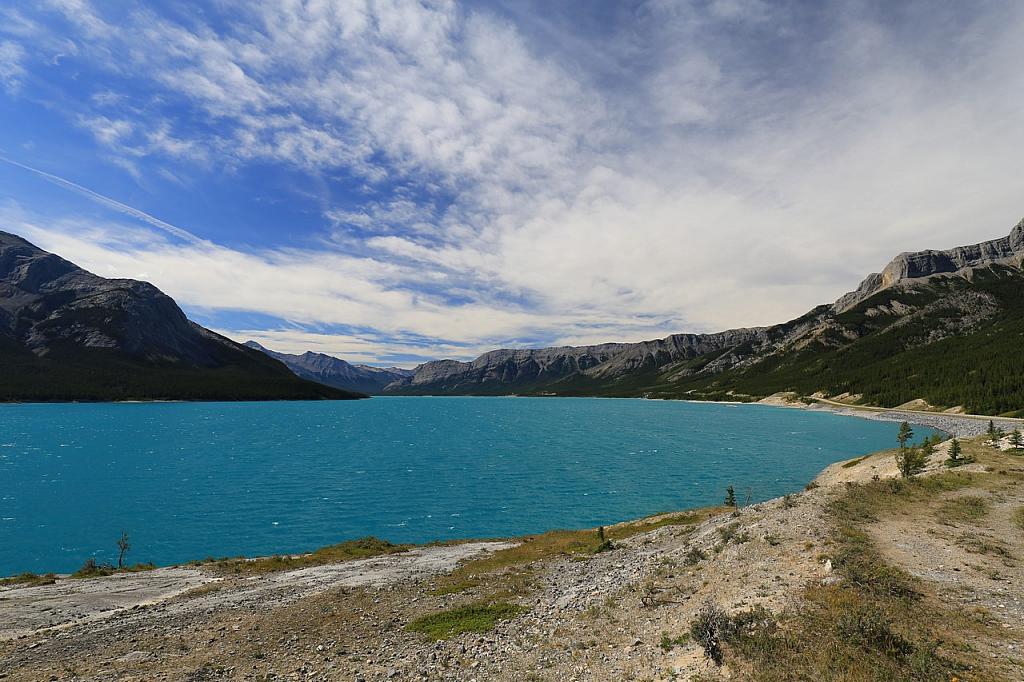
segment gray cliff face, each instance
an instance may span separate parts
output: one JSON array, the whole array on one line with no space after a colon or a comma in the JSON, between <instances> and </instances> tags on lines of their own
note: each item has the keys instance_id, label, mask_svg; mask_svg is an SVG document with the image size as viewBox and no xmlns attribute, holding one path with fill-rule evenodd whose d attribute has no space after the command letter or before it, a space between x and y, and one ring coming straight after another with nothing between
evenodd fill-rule
<instances>
[{"instance_id":1,"label":"gray cliff face","mask_svg":"<svg viewBox=\"0 0 1024 682\"><path fill-rule=\"evenodd\" d=\"M43 251L17 236L0 231L0 334L42 357L60 346L115 350L150 361L183 361L196 366L214 366L218 361L210 343L231 347L231 342L190 322L173 300L148 283L133 280L107 279L94 275L55 255Z\"/></svg>"},{"instance_id":2,"label":"gray cliff face","mask_svg":"<svg viewBox=\"0 0 1024 682\"><path fill-rule=\"evenodd\" d=\"M946 250L931 250L903 253L892 260L881 273L871 273L855 291L847 294L837 300L834 306L836 312L843 312L882 290L911 280L946 274L953 274L993 265L1011 265L1019 267L1024 259L1024 219L1011 230L1007 237Z\"/></svg>"},{"instance_id":3,"label":"gray cliff face","mask_svg":"<svg viewBox=\"0 0 1024 682\"><path fill-rule=\"evenodd\" d=\"M490 387L513 387L548 382L596 367L616 356L631 345L611 343L593 346L534 349L504 349L487 352L469 363L447 360L429 362L416 368L412 376L396 382L387 387L389 391L401 390L449 392L471 392Z\"/></svg>"},{"instance_id":4,"label":"gray cliff face","mask_svg":"<svg viewBox=\"0 0 1024 682\"><path fill-rule=\"evenodd\" d=\"M243 345L264 353L282 362L297 376L340 389L370 394L380 394L387 385L412 377L413 371L397 368L379 368L363 365L353 365L341 359L321 353L308 352L298 355L277 352L267 349L255 341L249 341Z\"/></svg>"},{"instance_id":5,"label":"gray cliff face","mask_svg":"<svg viewBox=\"0 0 1024 682\"><path fill-rule=\"evenodd\" d=\"M647 369L655 369L674 362L688 360L711 353L719 352L752 341L764 341L767 337L767 328L750 328L733 330L712 334L676 334L663 339L632 344L627 344L623 350L607 361L587 371L588 375L595 378L612 378Z\"/></svg>"},{"instance_id":6,"label":"gray cliff face","mask_svg":"<svg viewBox=\"0 0 1024 682\"><path fill-rule=\"evenodd\" d=\"M770 328L736 329L714 334L677 334L664 339L634 343L611 343L594 346L490 351L470 362L446 360L427 363L416 368L411 378L393 383L386 388L390 392L483 393L513 392L518 388L531 390L574 377L597 381L614 380L647 370L656 370L669 365L749 344L763 347L771 343L773 336ZM731 362L723 358L719 364L730 365L743 361L745 356L736 355Z\"/></svg>"}]
</instances>

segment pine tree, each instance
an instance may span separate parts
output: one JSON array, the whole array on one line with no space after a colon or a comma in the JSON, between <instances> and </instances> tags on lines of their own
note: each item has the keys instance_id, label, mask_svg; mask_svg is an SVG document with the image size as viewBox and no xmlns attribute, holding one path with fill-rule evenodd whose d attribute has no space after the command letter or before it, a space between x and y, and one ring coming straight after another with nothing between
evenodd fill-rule
<instances>
[{"instance_id":1,"label":"pine tree","mask_svg":"<svg viewBox=\"0 0 1024 682\"><path fill-rule=\"evenodd\" d=\"M906 449L907 442L913 438L913 430L908 422L905 421L901 423L897 437L897 441L901 450Z\"/></svg>"},{"instance_id":2,"label":"pine tree","mask_svg":"<svg viewBox=\"0 0 1024 682\"><path fill-rule=\"evenodd\" d=\"M996 427L993 420L990 419L987 432L992 445L998 449L999 448L999 444L1004 434L1000 428Z\"/></svg>"},{"instance_id":3,"label":"pine tree","mask_svg":"<svg viewBox=\"0 0 1024 682\"><path fill-rule=\"evenodd\" d=\"M731 485L727 487L725 500L724 502L725 506L732 507L736 507L737 503L734 489L735 488Z\"/></svg>"},{"instance_id":4,"label":"pine tree","mask_svg":"<svg viewBox=\"0 0 1024 682\"><path fill-rule=\"evenodd\" d=\"M949 455L945 463L947 467L951 468L963 465L966 462L962 456L962 448L957 438L954 437L951 442L949 453Z\"/></svg>"},{"instance_id":5,"label":"pine tree","mask_svg":"<svg viewBox=\"0 0 1024 682\"><path fill-rule=\"evenodd\" d=\"M1024 440L1019 429L1014 429L1010 437L1010 443L1015 451L1019 451L1024 444Z\"/></svg>"},{"instance_id":6,"label":"pine tree","mask_svg":"<svg viewBox=\"0 0 1024 682\"><path fill-rule=\"evenodd\" d=\"M925 452L925 447L930 447L930 443L920 448L902 448L895 456L897 466L902 477L906 478L910 478L924 469L927 459Z\"/></svg>"}]
</instances>

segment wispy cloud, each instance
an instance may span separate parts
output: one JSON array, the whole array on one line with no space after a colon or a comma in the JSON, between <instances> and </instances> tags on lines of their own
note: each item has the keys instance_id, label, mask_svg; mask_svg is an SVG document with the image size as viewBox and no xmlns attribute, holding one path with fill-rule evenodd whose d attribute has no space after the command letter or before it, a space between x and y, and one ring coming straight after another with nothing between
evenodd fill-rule
<instances>
[{"instance_id":1,"label":"wispy cloud","mask_svg":"<svg viewBox=\"0 0 1024 682\"><path fill-rule=\"evenodd\" d=\"M17 91L26 72L22 62L25 57L25 51L19 44L8 40L0 41L0 85L12 93Z\"/></svg>"}]
</instances>

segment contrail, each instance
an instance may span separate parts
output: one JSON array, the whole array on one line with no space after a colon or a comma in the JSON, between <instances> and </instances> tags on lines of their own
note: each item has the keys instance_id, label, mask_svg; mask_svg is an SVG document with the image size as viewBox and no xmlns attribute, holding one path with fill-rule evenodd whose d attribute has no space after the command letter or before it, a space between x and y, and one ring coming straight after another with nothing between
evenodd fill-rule
<instances>
[{"instance_id":1,"label":"contrail","mask_svg":"<svg viewBox=\"0 0 1024 682\"><path fill-rule=\"evenodd\" d=\"M208 242L182 228L178 227L139 210L66 179L21 163L0 155L1 161L28 171L37 175L57 185L78 193L103 205L141 221L185 241L195 244L203 244Z\"/></svg>"}]
</instances>

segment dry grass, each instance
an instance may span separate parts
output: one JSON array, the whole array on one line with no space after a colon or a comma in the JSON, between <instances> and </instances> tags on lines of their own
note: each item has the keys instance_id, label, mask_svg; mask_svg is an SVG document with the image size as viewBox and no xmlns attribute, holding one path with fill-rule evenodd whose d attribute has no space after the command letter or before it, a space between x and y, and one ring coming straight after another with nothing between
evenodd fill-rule
<instances>
[{"instance_id":1,"label":"dry grass","mask_svg":"<svg viewBox=\"0 0 1024 682\"><path fill-rule=\"evenodd\" d=\"M986 491L1012 483L1013 475L950 472L908 480L889 480L847 485L842 494L827 507L834 526L828 551L840 581L830 584L812 584L805 589L798 605L782 613L776 622L749 617L742 627L734 626L726 639L726 661L739 679L777 682L793 680L850 681L861 682L979 680L999 679L999 673L988 668L989 663L978 656L972 641L1005 636L992 623L972 613L946 605L930 594L928 587L909 574L884 560L865 528L874 521L894 515L934 513L972 522L985 518L992 504L979 495L966 495L947 501L941 498L958 490Z\"/></svg>"},{"instance_id":2,"label":"dry grass","mask_svg":"<svg viewBox=\"0 0 1024 682\"><path fill-rule=\"evenodd\" d=\"M46 585L55 583L57 578L53 573L43 574L26 573L18 575L0 579L0 587L30 587Z\"/></svg>"},{"instance_id":3,"label":"dry grass","mask_svg":"<svg viewBox=\"0 0 1024 682\"><path fill-rule=\"evenodd\" d=\"M241 558L214 560L205 564L223 573L234 574L263 574L272 572L317 566L404 552L412 548L412 545L397 545L372 537L368 537L325 547L308 554L296 555L279 555L250 559Z\"/></svg>"},{"instance_id":4,"label":"dry grass","mask_svg":"<svg viewBox=\"0 0 1024 682\"><path fill-rule=\"evenodd\" d=\"M534 564L562 556L584 560L609 547L602 541L597 530L559 530L520 538L517 545L465 563L450 574L439 579L432 593L436 595L449 594L480 588L493 598L506 598L528 594L532 588L535 575ZM639 534L670 526L692 527L724 510L720 507L712 507L685 512L659 514L632 522L605 527L605 536L614 550L614 543Z\"/></svg>"},{"instance_id":5,"label":"dry grass","mask_svg":"<svg viewBox=\"0 0 1024 682\"><path fill-rule=\"evenodd\" d=\"M936 513L940 521L976 521L986 517L991 509L991 503L985 498L978 496L965 496L950 500L942 504Z\"/></svg>"}]
</instances>

